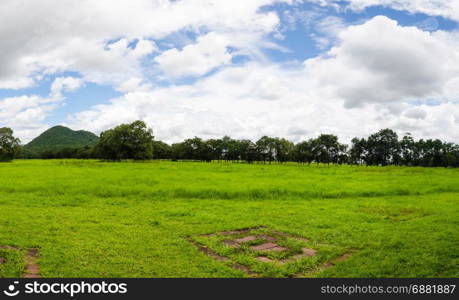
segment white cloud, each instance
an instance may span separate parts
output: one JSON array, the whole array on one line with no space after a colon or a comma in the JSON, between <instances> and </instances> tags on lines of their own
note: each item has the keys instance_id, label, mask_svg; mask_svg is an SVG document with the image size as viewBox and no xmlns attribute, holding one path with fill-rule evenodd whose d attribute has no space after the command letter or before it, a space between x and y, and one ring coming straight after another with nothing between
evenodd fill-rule
<instances>
[{"instance_id":1,"label":"white cloud","mask_svg":"<svg viewBox=\"0 0 459 300\"><path fill-rule=\"evenodd\" d=\"M19 136L23 142L28 142L50 126L43 123L47 116L55 109L60 106L65 99L64 93L75 91L83 85L82 79L71 77L57 77L51 85L48 97L42 97L35 95L27 95L16 97L8 97L0 100L0 121L1 126L6 126L14 128L16 136Z\"/></svg>"},{"instance_id":2,"label":"white cloud","mask_svg":"<svg viewBox=\"0 0 459 300\"><path fill-rule=\"evenodd\" d=\"M454 20L459 21L459 2L454 0L403 0L405 1L395 0L350 0L352 8L358 9L362 9L366 7L377 5L381 5L393 8L399 10L404 10L409 12L414 13L420 12L429 15L446 17Z\"/></svg>"},{"instance_id":3,"label":"white cloud","mask_svg":"<svg viewBox=\"0 0 459 300\"><path fill-rule=\"evenodd\" d=\"M168 50L155 58L155 60L166 74L172 77L179 77L187 75L203 75L217 67L231 63L232 55L227 51L227 47L230 45L230 41L226 36L211 32L204 36L199 37L196 44L185 46L181 51L176 49L176 48Z\"/></svg>"},{"instance_id":4,"label":"white cloud","mask_svg":"<svg viewBox=\"0 0 459 300\"><path fill-rule=\"evenodd\" d=\"M346 25L345 21L341 18L334 16L329 16L321 19L318 19L314 27L314 28L320 35L312 34L311 37L315 40L317 45L319 49L325 49L336 42L337 38L340 33L346 29Z\"/></svg>"},{"instance_id":5,"label":"white cloud","mask_svg":"<svg viewBox=\"0 0 459 300\"><path fill-rule=\"evenodd\" d=\"M144 82L142 78L134 77L133 77L121 83L117 90L124 93L132 92L136 91L138 92L143 91L147 91L151 89L153 89L152 88L151 84L147 83Z\"/></svg>"},{"instance_id":6,"label":"white cloud","mask_svg":"<svg viewBox=\"0 0 459 300\"><path fill-rule=\"evenodd\" d=\"M360 11L368 7L381 5L382 6L389 7L393 9L407 11L411 13L422 13L433 16L440 16L454 20L459 21L459 1L453 0L345 0L344 2L339 0L307 0L310 2L314 2L323 5L331 5L335 7L340 7L344 6L353 10Z\"/></svg>"},{"instance_id":7,"label":"white cloud","mask_svg":"<svg viewBox=\"0 0 459 300\"><path fill-rule=\"evenodd\" d=\"M81 87L83 83L81 79L80 78L70 77L57 77L54 81L51 86L51 96L54 98L59 98L59 100L62 96L62 92L69 92L74 91Z\"/></svg>"},{"instance_id":8,"label":"white cloud","mask_svg":"<svg viewBox=\"0 0 459 300\"><path fill-rule=\"evenodd\" d=\"M456 43L450 42L448 33L441 32L433 33L425 32L413 27L403 27L387 17L379 16L361 25L351 26L339 34L340 43L324 55L305 61L305 68L323 92L344 99L347 107L361 106L367 103L384 103L423 99L434 97L442 97L450 81L459 78L459 49Z\"/></svg>"},{"instance_id":9,"label":"white cloud","mask_svg":"<svg viewBox=\"0 0 459 300\"><path fill-rule=\"evenodd\" d=\"M324 55L306 61L303 66L251 63L241 66L228 66L190 85L160 87L140 92L133 91L105 105L98 105L89 110L73 115L68 124L77 128L87 128L99 132L120 123L142 118L154 129L157 137L170 142L177 141L196 135L207 138L229 135L239 138L256 139L263 135L287 137L295 141L322 133L335 133L348 142L352 137L366 135L386 127L394 128L401 134L410 131L417 137L429 138L436 137L459 142L459 133L456 129L459 109L459 93L450 87L459 79L458 65L458 46L453 33L440 32L428 33L413 27L403 27L385 17L377 17L363 24L349 27L338 34L337 45ZM435 95L437 105L427 105L428 100Z\"/></svg>"},{"instance_id":10,"label":"white cloud","mask_svg":"<svg viewBox=\"0 0 459 300\"><path fill-rule=\"evenodd\" d=\"M229 62L231 57L226 50L226 37L232 40L234 55L261 55L259 48L272 46L263 39L278 26L279 20L275 12L261 11L260 7L284 0L248 0L242 5L237 1L207 0L167 1L163 0L144 0L114 1L108 0L88 1L66 0L45 0L25 1L3 0L0 16L3 25L0 29L2 44L0 51L0 89L20 89L36 85L46 76L72 71L81 74L81 79L57 78L52 86L49 97L30 95L0 99L0 123L13 128L27 142L37 131L47 127L44 123L46 117L64 100L62 94L86 82L111 85L120 92L147 92L153 88L148 76L157 76L157 71L144 69L150 65L144 61L160 51L154 41L183 32L191 33L198 37L195 52L202 65L198 66L189 61L185 72L198 73ZM186 47L177 55L182 58L190 54ZM129 109L123 108L118 115L129 115Z\"/></svg>"},{"instance_id":11,"label":"white cloud","mask_svg":"<svg viewBox=\"0 0 459 300\"><path fill-rule=\"evenodd\" d=\"M0 99L0 118L2 126L13 127L15 136L20 137L22 142L27 142L49 127L42 123L45 118L52 110L56 108L56 103L55 99L49 98L44 98L34 95L29 96L11 97Z\"/></svg>"},{"instance_id":12,"label":"white cloud","mask_svg":"<svg viewBox=\"0 0 459 300\"><path fill-rule=\"evenodd\" d=\"M219 137L229 135L238 138L256 139L263 135L280 136L296 141L323 133L334 133L348 143L352 137L370 134L382 128L391 127L398 130L401 135L408 130L418 137L439 137L459 142L455 112L459 111L459 104L448 102L432 107L425 105L419 106L403 102L390 106L374 103L352 109L345 108L343 101L338 98L326 97L320 91L315 89L308 76L301 69L289 70L276 65L265 66L250 64L242 67L231 67L223 69L215 74L192 85L161 88L146 92L132 92L114 100L109 104L96 106L89 110L75 114L67 125L76 128L84 128L99 132L123 122L130 122L137 119L145 120L153 129L157 138L171 142L179 141L196 135L205 138ZM421 111L426 112L424 117Z\"/></svg>"},{"instance_id":13,"label":"white cloud","mask_svg":"<svg viewBox=\"0 0 459 300\"><path fill-rule=\"evenodd\" d=\"M0 50L0 88L22 88L31 86L47 75L61 76L66 71L78 72L82 78L57 77L48 97L26 96L0 99L0 120L3 125L12 126L25 141L45 127L46 116L64 100L64 94L78 88L85 82L113 85L115 89L126 94L105 105L98 105L73 115L67 124L73 127L100 131L124 122L142 119L154 128L157 136L168 141L176 141L196 135L206 138L226 135L255 139L265 134L285 137L296 140L327 132L335 133L345 140L373 132L383 127L392 127L402 132L411 131L419 137L442 137L459 141L459 133L456 129L459 122L459 41L457 33L437 31L429 33L414 27L404 27L385 17L377 17L363 24L347 27L343 20L335 17L323 17L320 10L308 13L294 10L285 14L290 30L299 23L321 34L313 37L324 48L333 47L326 53L301 64L276 65L264 57L263 47L286 51L266 36L277 33L280 39L287 29L280 27L277 13L260 8L283 0L250 0L244 1L206 0L169 1L163 0L98 1L54 0L21 1L4 0L0 10L2 46ZM458 19L456 1L351 0L350 8L356 10L379 4L413 12L417 11ZM199 76L208 75L189 85L160 87L148 80L165 75L170 77ZM253 61L242 65L232 65L232 57L246 55ZM179 42L170 37L175 35L190 38ZM324 4L337 6L337 1L320 0ZM171 43L169 49L163 52L165 43ZM432 99L436 100L435 105L426 105Z\"/></svg>"},{"instance_id":14,"label":"white cloud","mask_svg":"<svg viewBox=\"0 0 459 300\"><path fill-rule=\"evenodd\" d=\"M414 119L425 119L427 115L427 113L424 109L418 108L412 108L405 111L404 114L407 118Z\"/></svg>"},{"instance_id":15,"label":"white cloud","mask_svg":"<svg viewBox=\"0 0 459 300\"><path fill-rule=\"evenodd\" d=\"M346 28L346 26L345 22L342 18L334 16L327 16L322 19L318 20L318 21L314 26L314 27L317 31L332 37L336 36L342 31Z\"/></svg>"},{"instance_id":16,"label":"white cloud","mask_svg":"<svg viewBox=\"0 0 459 300\"><path fill-rule=\"evenodd\" d=\"M115 1L108 0L88 1L66 0L43 0L27 1L3 0L0 16L3 25L0 29L0 37L2 44L0 51L0 88L23 88L33 85L41 75L67 71L81 72L85 81L118 85L133 77L140 77L144 75L141 66L142 58L158 50L153 41L181 31L193 32L199 35L203 32L213 31L232 34L250 35L254 43L268 33L273 31L280 21L274 12L261 12L260 7L282 0L249 0L244 2L217 0L189 0L185 1L143 0Z\"/></svg>"}]
</instances>

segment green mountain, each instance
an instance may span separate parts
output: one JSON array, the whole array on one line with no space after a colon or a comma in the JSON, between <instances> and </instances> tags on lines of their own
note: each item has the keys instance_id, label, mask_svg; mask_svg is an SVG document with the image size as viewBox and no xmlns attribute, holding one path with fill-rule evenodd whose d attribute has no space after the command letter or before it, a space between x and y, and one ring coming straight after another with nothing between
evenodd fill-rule
<instances>
[{"instance_id":1,"label":"green mountain","mask_svg":"<svg viewBox=\"0 0 459 300\"><path fill-rule=\"evenodd\" d=\"M75 131L69 128L62 126L56 126L47 130L40 135L24 146L24 150L31 152L53 151L60 150L66 148L81 148L87 146L93 146L98 142L99 138L94 134L90 132L81 130L79 131Z\"/></svg>"}]
</instances>

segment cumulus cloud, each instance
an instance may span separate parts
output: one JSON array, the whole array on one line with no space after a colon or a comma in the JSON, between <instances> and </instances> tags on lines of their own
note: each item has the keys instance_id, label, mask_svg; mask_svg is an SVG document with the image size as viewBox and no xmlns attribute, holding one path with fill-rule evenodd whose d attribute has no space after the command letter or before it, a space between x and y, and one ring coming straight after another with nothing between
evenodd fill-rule
<instances>
[{"instance_id":1,"label":"cumulus cloud","mask_svg":"<svg viewBox=\"0 0 459 300\"><path fill-rule=\"evenodd\" d=\"M57 75L48 96L27 95L0 99L0 122L15 129L23 140L28 140L46 127L46 117L64 101L66 93L77 89L87 82L110 85L124 94L120 97L71 115L67 123L71 127L99 132L123 122L143 119L154 129L156 137L172 142L197 135L207 138L229 135L240 138L256 139L263 135L282 136L296 141L322 133L336 133L345 141L389 126L402 133L408 131L419 137L438 137L459 141L459 132L455 129L459 123L459 33L438 31L430 32L414 27L405 27L386 17L376 17L362 24L350 26L339 17L324 17L320 10L302 11L296 7L280 16L289 23L282 27L277 13L266 6L282 2L294 4L302 1L278 0L246 0L242 6L238 1L206 0L169 1L163 0L99 1L51 0L21 1L3 0L0 17L5 25L0 28L1 47L0 52L0 89L18 89L32 86L42 79ZM266 48L288 51L269 39L273 35L281 39L286 30L292 30L300 23L317 35L311 37L327 52L300 63L293 61L283 64L271 62L262 52ZM457 19L457 1L434 1L350 0L347 7L357 11L373 5L385 5L397 9L443 16ZM184 76L196 77L184 84L166 86L162 79L176 84ZM319 0L321 4L342 7L342 1ZM62 76L67 71L75 72L80 78ZM187 36L187 41L176 42L175 35ZM246 62L232 63L239 56L245 56ZM435 30L428 23L427 31Z\"/></svg>"},{"instance_id":2,"label":"cumulus cloud","mask_svg":"<svg viewBox=\"0 0 459 300\"><path fill-rule=\"evenodd\" d=\"M154 128L157 137L172 142L197 135L207 138L229 135L240 138L256 139L263 135L283 136L295 141L322 133L335 133L348 142L352 137L368 134L386 127L394 128L401 134L409 131L418 137L442 137L458 141L459 135L457 129L458 94L449 87L459 76L456 63L458 47L451 37L451 33L440 32L428 33L413 27L403 27L385 17L376 17L366 23L349 27L339 32L337 45L324 55L305 61L303 66L251 63L240 66L228 66L192 84L157 88L148 91L132 92L113 100L109 104L96 106L91 109L73 115L68 124L77 128L87 128L99 132L119 123L142 119ZM432 106L426 102L434 95L439 102Z\"/></svg>"},{"instance_id":3,"label":"cumulus cloud","mask_svg":"<svg viewBox=\"0 0 459 300\"><path fill-rule=\"evenodd\" d=\"M277 27L280 21L275 12L259 10L260 8L284 0L248 0L242 5L234 1L206 0L169 1L163 0L143 0L113 1L109 0L89 1L63 0L59 1L49 0L24 1L4 0L0 12L0 18L3 24L0 28L0 37L2 44L0 51L0 89L20 89L38 85L43 78L62 74L70 71L80 75L81 79L57 77L48 96L26 95L1 99L1 125L13 127L26 142L32 134L46 127L43 123L48 115L63 101L63 93L76 89L86 81L104 85L111 85L122 93L145 92L154 88L150 78L157 76L157 70L150 70L152 56L158 55L167 74L176 75L172 69L176 59L183 64L182 73L200 74L231 61L231 55L226 51L229 38L235 55L250 55L262 52L258 48L272 46L263 38ZM156 42L182 32L197 36L196 44L183 48L175 55L169 52L162 54Z\"/></svg>"},{"instance_id":4,"label":"cumulus cloud","mask_svg":"<svg viewBox=\"0 0 459 300\"><path fill-rule=\"evenodd\" d=\"M351 26L339 34L340 43L325 54L305 62L305 68L324 93L342 98L349 108L363 105L367 103L383 103L440 97L450 81L458 78L459 70L459 48L447 38L448 34L444 33L431 33L422 31L415 27L400 27L397 22L383 16L379 16L361 25Z\"/></svg>"},{"instance_id":5,"label":"cumulus cloud","mask_svg":"<svg viewBox=\"0 0 459 300\"><path fill-rule=\"evenodd\" d=\"M433 16L440 16L454 20L459 21L459 2L454 0L347 0L343 1L339 0L307 0L310 2L314 2L323 5L331 5L337 8L341 8L344 6L349 9L360 11L368 7L377 6L382 6L389 7L393 9L407 11L411 13L422 13Z\"/></svg>"},{"instance_id":6,"label":"cumulus cloud","mask_svg":"<svg viewBox=\"0 0 459 300\"><path fill-rule=\"evenodd\" d=\"M348 143L353 137L369 134L385 127L392 127L402 134L408 130L418 137L443 137L448 140L459 140L459 133L453 129L457 126L454 113L459 110L459 105L450 102L446 102L433 107L402 102L391 107L377 103L371 103L364 107L347 109L342 99L330 97L326 98L320 91L314 88L314 84L302 69L286 69L276 65L263 66L255 63L243 66L234 66L226 68L192 85L165 87L146 92L133 92L112 100L110 104L96 106L89 110L75 114L67 124L76 128L84 128L99 132L123 122L130 122L137 119L145 120L154 130L157 138L170 142L176 142L196 135L205 138L211 138L229 135L238 138L249 138L255 140L263 135L280 136L296 141L323 133L334 133Z\"/></svg>"},{"instance_id":7,"label":"cumulus cloud","mask_svg":"<svg viewBox=\"0 0 459 300\"><path fill-rule=\"evenodd\" d=\"M209 31L249 34L253 40L258 40L278 26L279 19L275 13L259 11L260 7L271 4L280 0L254 0L244 1L244 6L234 1L208 0L169 1L163 0L138 0L122 1L100 0L96 1L52 0L18 1L14 0L3 0L0 16L3 25L0 29L0 37L2 44L0 51L0 88L18 89L33 85L42 75L66 71L80 72L88 81L118 85L133 77L142 77L143 73L140 64L141 59L157 50L154 40L160 39L178 31L187 31L197 33Z\"/></svg>"},{"instance_id":8,"label":"cumulus cloud","mask_svg":"<svg viewBox=\"0 0 459 300\"><path fill-rule=\"evenodd\" d=\"M377 5L381 5L393 8L399 10L403 10L408 11L412 13L416 13L420 12L429 15L440 16L458 21L459 21L459 2L453 0L449 1L427 0L411 0L407 1L393 0L350 0L352 8L358 9L362 9L366 7Z\"/></svg>"},{"instance_id":9,"label":"cumulus cloud","mask_svg":"<svg viewBox=\"0 0 459 300\"><path fill-rule=\"evenodd\" d=\"M414 119L425 119L427 115L427 113L424 109L418 108L412 108L410 109L405 111L404 114L407 118Z\"/></svg>"},{"instance_id":10,"label":"cumulus cloud","mask_svg":"<svg viewBox=\"0 0 459 300\"><path fill-rule=\"evenodd\" d=\"M0 100L0 118L2 126L6 126L14 128L16 135L21 137L22 142L29 141L43 131L49 127L43 122L52 111L61 105L65 98L64 93L75 91L83 85L82 79L73 77L57 77L50 86L50 92L47 97L43 97L36 95L26 95L15 97L8 97Z\"/></svg>"},{"instance_id":11,"label":"cumulus cloud","mask_svg":"<svg viewBox=\"0 0 459 300\"><path fill-rule=\"evenodd\" d=\"M230 63L233 56L227 51L227 48L230 44L230 40L225 36L212 32L204 36L198 38L197 43L186 46L181 50L177 50L176 48L168 50L155 58L155 60L166 74L172 77L179 77L187 75L203 75L215 68Z\"/></svg>"},{"instance_id":12,"label":"cumulus cloud","mask_svg":"<svg viewBox=\"0 0 459 300\"><path fill-rule=\"evenodd\" d=\"M58 98L59 100L62 96L62 92L69 92L74 91L81 87L83 83L81 79L80 78L70 77L57 77L54 81L51 86L51 97L55 99Z\"/></svg>"},{"instance_id":13,"label":"cumulus cloud","mask_svg":"<svg viewBox=\"0 0 459 300\"><path fill-rule=\"evenodd\" d=\"M317 34L312 34L312 38L315 40L317 45L319 49L326 49L335 42L339 33L345 30L347 26L345 22L342 18L334 16L328 16L317 20L313 28L319 33Z\"/></svg>"},{"instance_id":14,"label":"cumulus cloud","mask_svg":"<svg viewBox=\"0 0 459 300\"><path fill-rule=\"evenodd\" d=\"M0 99L0 118L2 126L7 126L13 128L16 136L20 137L23 142L27 142L49 127L47 125L42 123L46 117L56 106L56 100L51 97L47 98L40 97L35 95L30 96L11 97Z\"/></svg>"}]
</instances>

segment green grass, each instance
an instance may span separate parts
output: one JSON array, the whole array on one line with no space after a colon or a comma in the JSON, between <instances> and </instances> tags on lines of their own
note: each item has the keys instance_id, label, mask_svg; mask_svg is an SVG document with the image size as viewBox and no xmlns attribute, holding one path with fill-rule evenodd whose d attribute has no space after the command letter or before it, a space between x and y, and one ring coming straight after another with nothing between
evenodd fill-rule
<instances>
[{"instance_id":1,"label":"green grass","mask_svg":"<svg viewBox=\"0 0 459 300\"><path fill-rule=\"evenodd\" d=\"M261 226L310 239L309 247L318 250L318 255L287 266L278 267L265 263L254 263L249 256L231 253L215 240L204 241L216 251L228 255L234 261L248 265L262 276L277 277L291 276L299 272L306 276L329 277L459 277L459 170L439 168L376 167L279 165L177 162L117 163L70 160L20 160L0 165L0 244L23 248L40 248L39 268L44 277L245 277L245 273L200 252L188 239L200 239L200 235L249 227ZM0 250L0 255L8 261L0 267L0 278L21 276L23 266L19 251ZM353 256L325 270L316 268L323 263L352 249ZM303 246L291 241L284 241L294 249Z\"/></svg>"},{"instance_id":2,"label":"green grass","mask_svg":"<svg viewBox=\"0 0 459 300\"><path fill-rule=\"evenodd\" d=\"M24 263L23 258L25 254L25 251L16 250L8 249L0 249L0 257L4 258L5 262L0 267L0 278L17 277L22 274L25 267Z\"/></svg>"}]
</instances>

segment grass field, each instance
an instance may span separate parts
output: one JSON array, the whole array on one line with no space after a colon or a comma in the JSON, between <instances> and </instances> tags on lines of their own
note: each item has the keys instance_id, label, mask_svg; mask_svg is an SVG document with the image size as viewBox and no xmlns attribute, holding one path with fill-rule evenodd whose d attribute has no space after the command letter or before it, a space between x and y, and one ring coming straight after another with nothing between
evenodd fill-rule
<instances>
[{"instance_id":1,"label":"grass field","mask_svg":"<svg viewBox=\"0 0 459 300\"><path fill-rule=\"evenodd\" d=\"M18 277L24 272L24 252L31 248L39 249L38 263L42 277L237 277L254 276L232 266L236 263L248 267L258 276L279 277L295 276L318 277L459 277L459 169L430 168L280 165L178 162L118 163L70 160L20 160L0 165L0 245L18 248L0 248L4 263L0 265L0 277ZM294 254L303 246L316 250L318 255L283 264L256 261L249 244L243 246L243 251L224 245L221 232L242 229L256 226L257 234L283 232L281 244ZM230 260L220 261L198 249L197 244L207 247L217 254ZM327 262L343 255L347 258L327 266ZM271 259L281 259L282 254L268 254Z\"/></svg>"}]
</instances>

